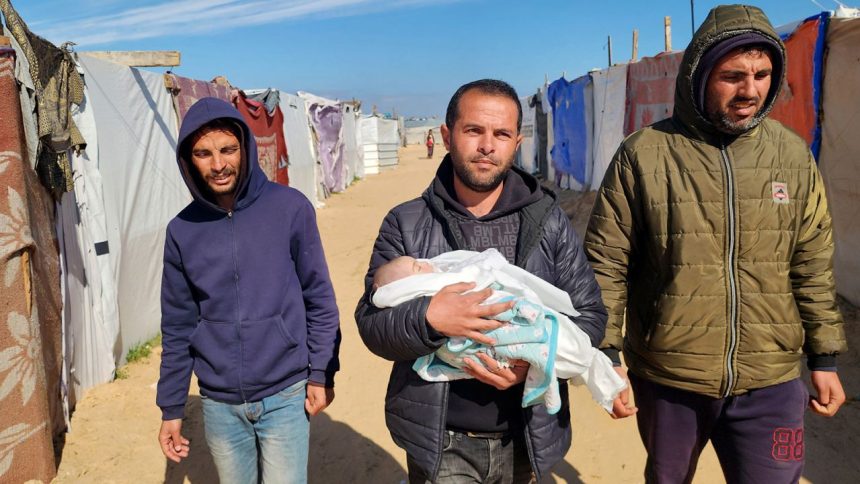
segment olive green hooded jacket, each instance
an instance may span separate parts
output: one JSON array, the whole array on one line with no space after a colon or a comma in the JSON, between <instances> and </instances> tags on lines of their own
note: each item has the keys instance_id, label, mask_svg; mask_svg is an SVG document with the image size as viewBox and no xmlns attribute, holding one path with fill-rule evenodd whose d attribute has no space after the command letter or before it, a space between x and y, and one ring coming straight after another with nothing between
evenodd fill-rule
<instances>
[{"instance_id":1,"label":"olive green hooded jacket","mask_svg":"<svg viewBox=\"0 0 860 484\"><path fill-rule=\"evenodd\" d=\"M758 8L735 5L712 10L684 54L677 81L673 116L628 136L617 151L599 190L585 239L585 248L600 285L610 317L602 347L623 350L630 371L653 382L714 397L729 396L798 378L801 354L830 355L846 350L842 319L836 306L832 262L831 222L821 177L804 141L778 122L765 118L778 94L784 70L777 71L757 126L738 136L723 135L698 110L694 101L693 77L702 55L715 44L736 35L754 31L776 41L785 60L784 46L765 16Z\"/></svg>"}]
</instances>

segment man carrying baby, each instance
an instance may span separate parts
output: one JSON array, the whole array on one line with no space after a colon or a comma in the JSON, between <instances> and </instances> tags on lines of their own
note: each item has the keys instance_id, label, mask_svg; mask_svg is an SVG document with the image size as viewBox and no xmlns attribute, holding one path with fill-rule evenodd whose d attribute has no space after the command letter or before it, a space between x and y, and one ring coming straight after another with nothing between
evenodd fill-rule
<instances>
[{"instance_id":1,"label":"man carrying baby","mask_svg":"<svg viewBox=\"0 0 860 484\"><path fill-rule=\"evenodd\" d=\"M450 101L441 134L448 152L429 187L421 196L391 209L381 225L365 280L365 292L356 309L356 319L362 339L372 352L394 362L386 399L386 422L395 442L406 450L410 482L531 482L548 474L551 467L565 456L571 442L570 419L566 385L560 385L561 410L551 416L543 405L520 407L527 364L515 360L504 368L487 355L479 355L480 361L468 363L466 370L474 379L426 383L411 368L416 359L434 353L449 337L465 337L491 346L495 341L482 333L497 328L502 324L490 318L511 308L513 303L480 304L493 292L490 288L471 292L473 282L448 285L436 294L407 301L390 308L375 308L370 301L375 270L392 259L404 255L427 259L452 250L466 249L475 251L496 248L507 261L566 291L579 314L571 319L588 335L593 346L601 341L605 330L606 314L594 276L575 234L554 193L541 187L535 178L511 165L520 142L521 108L515 90L505 82L482 79L460 87Z\"/></svg>"}]
</instances>

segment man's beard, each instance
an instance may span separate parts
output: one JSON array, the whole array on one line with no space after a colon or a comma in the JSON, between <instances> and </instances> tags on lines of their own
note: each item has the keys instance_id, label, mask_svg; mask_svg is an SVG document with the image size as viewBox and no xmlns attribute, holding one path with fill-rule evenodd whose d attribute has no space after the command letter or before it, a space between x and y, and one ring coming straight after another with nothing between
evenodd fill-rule
<instances>
[{"instance_id":1,"label":"man's beard","mask_svg":"<svg viewBox=\"0 0 860 484\"><path fill-rule=\"evenodd\" d=\"M500 163L496 165L500 170L488 179L483 179L477 176L477 172L473 172L468 169L472 161L487 158L489 158L484 156L476 156L464 162L459 162L452 159L452 162L455 174L466 187L478 193L484 193L492 191L498 187L505 179L514 159L512 159L505 163ZM494 162L499 162L494 158L490 157Z\"/></svg>"},{"instance_id":2,"label":"man's beard","mask_svg":"<svg viewBox=\"0 0 860 484\"><path fill-rule=\"evenodd\" d=\"M728 112L717 106L707 106L707 112L708 118L715 126L718 130L727 134L736 135L742 134L754 128L760 123L762 118L760 115L765 106L760 107L753 116L747 119L736 121L732 120ZM729 105L740 102L749 102L755 100L756 105L760 100L749 98L733 98Z\"/></svg>"}]
</instances>

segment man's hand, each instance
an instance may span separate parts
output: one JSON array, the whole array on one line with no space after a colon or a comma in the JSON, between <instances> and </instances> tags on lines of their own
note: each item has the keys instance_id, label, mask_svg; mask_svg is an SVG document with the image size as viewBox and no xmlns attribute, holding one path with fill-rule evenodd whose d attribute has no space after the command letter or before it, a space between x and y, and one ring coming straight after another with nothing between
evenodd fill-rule
<instances>
[{"instance_id":1,"label":"man's hand","mask_svg":"<svg viewBox=\"0 0 860 484\"><path fill-rule=\"evenodd\" d=\"M618 366L613 368L619 376L627 383L627 387L619 393L618 397L613 402L613 406L611 416L614 419L626 418L637 413L638 412L638 408L629 404L630 384L627 375L627 370L620 366Z\"/></svg>"},{"instance_id":2,"label":"man's hand","mask_svg":"<svg viewBox=\"0 0 860 484\"><path fill-rule=\"evenodd\" d=\"M492 386L500 390L505 390L515 385L525 381L529 366L527 362L515 359L509 361L510 367L506 368L501 367L497 361L488 355L480 352L476 354L483 364L476 362L469 358L464 358L465 367L464 371L476 379L484 383Z\"/></svg>"},{"instance_id":3,"label":"man's hand","mask_svg":"<svg viewBox=\"0 0 860 484\"><path fill-rule=\"evenodd\" d=\"M810 395L809 407L813 412L826 417L833 417L838 411L840 407L846 400L846 396L837 373L829 371L811 371L811 382L816 395Z\"/></svg>"},{"instance_id":4,"label":"man's hand","mask_svg":"<svg viewBox=\"0 0 860 484\"><path fill-rule=\"evenodd\" d=\"M306 390L305 411L311 416L315 416L318 414L330 405L334 398L334 388L328 387L316 382L308 382Z\"/></svg>"},{"instance_id":5,"label":"man's hand","mask_svg":"<svg viewBox=\"0 0 860 484\"><path fill-rule=\"evenodd\" d=\"M444 287L431 298L426 314L426 318L429 325L438 332L448 337L455 336L464 337L486 345L494 345L495 341L481 332L499 328L502 323L492 319L484 319L506 311L513 307L514 301L485 305L480 304L492 294L492 289L488 288L468 294L463 294L475 287L475 283L456 283Z\"/></svg>"},{"instance_id":6,"label":"man's hand","mask_svg":"<svg viewBox=\"0 0 860 484\"><path fill-rule=\"evenodd\" d=\"M189 452L189 440L181 436L182 419L175 419L171 420L164 420L161 425L158 437L159 444L164 455L172 461L179 463L181 459L187 457Z\"/></svg>"}]
</instances>

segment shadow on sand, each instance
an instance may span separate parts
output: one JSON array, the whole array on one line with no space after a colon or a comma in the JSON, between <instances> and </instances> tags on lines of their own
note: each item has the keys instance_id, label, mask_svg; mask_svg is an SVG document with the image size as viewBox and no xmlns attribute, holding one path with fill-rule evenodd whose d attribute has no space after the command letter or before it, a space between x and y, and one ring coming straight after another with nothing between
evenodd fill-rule
<instances>
[{"instance_id":1,"label":"shadow on sand","mask_svg":"<svg viewBox=\"0 0 860 484\"><path fill-rule=\"evenodd\" d=\"M335 482L362 482L399 483L406 478L406 472L391 455L347 425L333 420L326 413L311 418L310 445L308 474L310 484L325 484ZM166 460L164 482L168 484L180 484L186 481L193 483L217 483L218 479L214 464L205 440L201 399L196 396L190 396L186 409L186 418L183 424L183 435L192 442L192 449L188 457L178 464Z\"/></svg>"}]
</instances>

